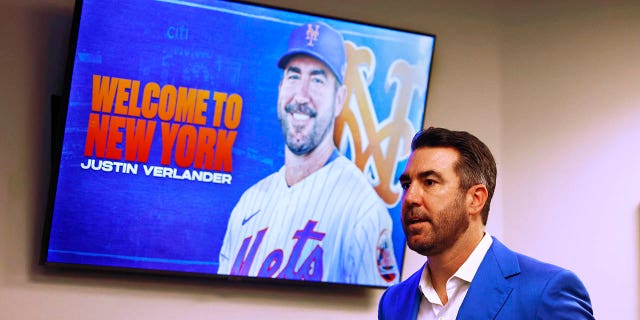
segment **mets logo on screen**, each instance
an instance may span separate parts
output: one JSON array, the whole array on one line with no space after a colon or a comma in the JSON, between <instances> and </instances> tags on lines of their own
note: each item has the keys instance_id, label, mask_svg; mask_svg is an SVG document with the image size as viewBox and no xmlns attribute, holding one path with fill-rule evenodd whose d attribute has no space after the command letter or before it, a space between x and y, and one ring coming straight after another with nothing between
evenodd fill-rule
<instances>
[{"instance_id":1,"label":"mets logo on screen","mask_svg":"<svg viewBox=\"0 0 640 320\"><path fill-rule=\"evenodd\" d=\"M351 153L350 157L361 170L367 174L382 200L391 208L400 201L401 188L395 181L394 175L398 162L409 157L411 140L416 130L411 121L422 121L410 109L417 96L425 96L427 81L425 76L426 66L422 63L410 64L403 59L394 60L388 67L384 81L384 90L394 92L386 119L380 119L376 109L385 109L380 106L375 106L369 90L370 84L375 82L376 57L370 48L356 45L346 40L347 65L345 80L348 92L344 107L335 124L334 141L344 155Z\"/></svg>"},{"instance_id":2,"label":"mets logo on screen","mask_svg":"<svg viewBox=\"0 0 640 320\"><path fill-rule=\"evenodd\" d=\"M309 220L304 228L296 231L293 237L296 242L284 268L276 277L283 279L300 280L321 281L323 274L323 249L320 245L316 244L301 264L299 264L303 249L309 240L315 240L319 242L325 237L325 233L314 231L318 221ZM249 249L249 245L253 236L245 238L237 255L231 270L231 274L236 275L248 275L257 253L269 228L264 228L255 235L255 239ZM276 275L285 259L283 250L278 248L269 253L259 269L257 277L272 277Z\"/></svg>"},{"instance_id":3,"label":"mets logo on screen","mask_svg":"<svg viewBox=\"0 0 640 320\"><path fill-rule=\"evenodd\" d=\"M308 24L308 26L305 39L308 40L307 45L310 46L314 46L314 41L315 43L318 39L319 33L319 25L316 25Z\"/></svg>"}]
</instances>

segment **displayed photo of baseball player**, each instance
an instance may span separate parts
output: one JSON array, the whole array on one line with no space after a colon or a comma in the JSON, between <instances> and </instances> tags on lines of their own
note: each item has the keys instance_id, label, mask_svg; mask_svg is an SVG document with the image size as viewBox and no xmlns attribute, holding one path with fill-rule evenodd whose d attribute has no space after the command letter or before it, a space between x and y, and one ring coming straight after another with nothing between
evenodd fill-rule
<instances>
[{"instance_id":1,"label":"displayed photo of baseball player","mask_svg":"<svg viewBox=\"0 0 640 320\"><path fill-rule=\"evenodd\" d=\"M333 140L334 123L345 102L347 90L344 82L347 59L342 35L324 22L304 23L290 33L287 49L276 64L283 71L278 93L277 112L285 142L284 151L284 165L276 172L264 178L246 190L232 211L220 253L218 274L382 286L388 286L398 281L399 273L391 240L392 222L387 208L361 171L346 157L340 154Z\"/></svg>"}]
</instances>

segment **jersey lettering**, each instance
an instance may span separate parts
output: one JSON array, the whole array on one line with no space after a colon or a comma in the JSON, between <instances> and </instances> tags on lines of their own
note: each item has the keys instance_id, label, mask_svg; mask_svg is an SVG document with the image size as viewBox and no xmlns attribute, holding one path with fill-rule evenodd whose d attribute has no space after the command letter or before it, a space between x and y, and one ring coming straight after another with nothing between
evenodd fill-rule
<instances>
[{"instance_id":1,"label":"jersey lettering","mask_svg":"<svg viewBox=\"0 0 640 320\"><path fill-rule=\"evenodd\" d=\"M303 229L297 230L292 238L297 240L283 270L279 273L277 277L283 279L300 280L321 281L323 273L323 249L318 243L296 271L296 267L301 258L303 248L309 240L315 240L319 242L325 237L325 233L314 231L318 221L309 220ZM259 231L250 249L248 249L253 237L252 235L244 239L231 270L231 275L248 275L250 269L256 254L268 229L268 227ZM258 277L273 277L277 273L285 259L284 253L282 249L274 249L264 260L258 272Z\"/></svg>"},{"instance_id":2,"label":"jersey lettering","mask_svg":"<svg viewBox=\"0 0 640 320\"><path fill-rule=\"evenodd\" d=\"M247 275L255 257L257 250L261 243L268 228L266 228L259 231L253 244L247 256L246 252L248 247L250 242L251 242L252 236L245 238L239 251L231 271L231 274L236 275Z\"/></svg>"},{"instance_id":3,"label":"jersey lettering","mask_svg":"<svg viewBox=\"0 0 640 320\"><path fill-rule=\"evenodd\" d=\"M303 230L297 230L293 238L297 240L289 260L284 270L280 273L279 278L286 279L306 280L319 281L322 279L322 261L323 249L318 244L296 272L294 269L300 257L301 252L307 240L311 239L320 241L324 238L325 233L316 232L312 230L318 225L316 221L309 220Z\"/></svg>"}]
</instances>

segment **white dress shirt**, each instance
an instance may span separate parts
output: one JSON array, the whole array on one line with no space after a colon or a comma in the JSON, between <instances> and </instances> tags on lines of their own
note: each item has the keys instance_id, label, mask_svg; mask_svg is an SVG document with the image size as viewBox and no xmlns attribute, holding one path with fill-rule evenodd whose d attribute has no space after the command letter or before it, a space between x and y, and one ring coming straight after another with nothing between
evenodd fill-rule
<instances>
[{"instance_id":1,"label":"white dress shirt","mask_svg":"<svg viewBox=\"0 0 640 320\"><path fill-rule=\"evenodd\" d=\"M420 280L419 287L423 295L420 303L417 320L455 320L458 312L470 286L472 280L493 241L490 235L485 232L484 236L468 258L455 273L452 277L447 280L446 287L448 301L444 306L432 285L429 269L426 264Z\"/></svg>"}]
</instances>

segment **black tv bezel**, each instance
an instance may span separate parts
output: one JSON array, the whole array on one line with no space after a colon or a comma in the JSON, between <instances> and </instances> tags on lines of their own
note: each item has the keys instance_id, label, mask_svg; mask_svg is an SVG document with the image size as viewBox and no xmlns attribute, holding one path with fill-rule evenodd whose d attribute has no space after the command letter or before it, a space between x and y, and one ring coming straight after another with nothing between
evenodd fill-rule
<instances>
[{"instance_id":1,"label":"black tv bezel","mask_svg":"<svg viewBox=\"0 0 640 320\"><path fill-rule=\"evenodd\" d=\"M90 272L103 272L115 274L126 274L144 276L168 276L172 278L205 279L219 280L223 282L231 281L237 282L260 283L270 285L286 285L296 287L344 288L355 289L366 288L385 289L386 287L372 285L314 281L294 280L246 276L239 276L180 271L171 271L155 269L134 268L84 264L52 262L47 261L53 216L62 152L62 148L71 89L71 82L74 69L79 30L84 0L74 0L74 5L65 70L63 91L62 95L51 94L51 151L48 193L38 264L48 269L69 270L80 270ZM433 48L429 64L426 89L424 100L424 111L422 116L420 129L423 129L432 79L434 62L436 51L436 42L437 38L435 34L382 24L369 22L314 12L240 0L221 0L255 7L272 9L297 14L303 14L323 18L338 20L351 23L426 36L433 38ZM400 282L402 279L402 272L405 264L404 260L399 269ZM406 244L403 250L403 258L406 258Z\"/></svg>"}]
</instances>

